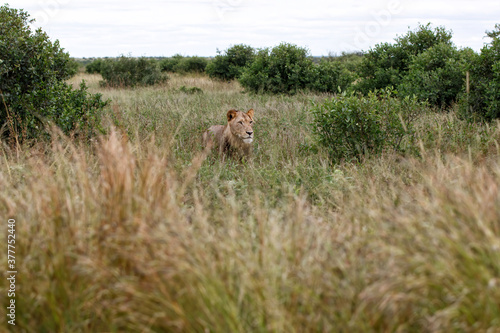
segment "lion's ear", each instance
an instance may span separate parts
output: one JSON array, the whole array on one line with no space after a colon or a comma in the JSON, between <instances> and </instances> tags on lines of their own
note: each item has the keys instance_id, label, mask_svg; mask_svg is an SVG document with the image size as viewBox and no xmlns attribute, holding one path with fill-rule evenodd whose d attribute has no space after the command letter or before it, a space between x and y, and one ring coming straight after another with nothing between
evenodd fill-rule
<instances>
[{"instance_id":1,"label":"lion's ear","mask_svg":"<svg viewBox=\"0 0 500 333\"><path fill-rule=\"evenodd\" d=\"M237 111L233 109L231 110L229 110L227 114L227 116L228 122L232 120L232 119L236 117L237 113Z\"/></svg>"},{"instance_id":2,"label":"lion's ear","mask_svg":"<svg viewBox=\"0 0 500 333\"><path fill-rule=\"evenodd\" d=\"M254 111L255 110L252 109L248 110L246 114L251 118L253 119L254 115Z\"/></svg>"}]
</instances>

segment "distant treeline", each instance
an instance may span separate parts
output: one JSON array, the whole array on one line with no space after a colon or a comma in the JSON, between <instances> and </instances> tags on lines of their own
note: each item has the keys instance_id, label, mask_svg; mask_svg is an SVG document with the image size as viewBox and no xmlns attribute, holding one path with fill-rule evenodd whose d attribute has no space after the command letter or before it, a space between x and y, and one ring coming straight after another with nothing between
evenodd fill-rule
<instances>
[{"instance_id":1,"label":"distant treeline","mask_svg":"<svg viewBox=\"0 0 500 333\"><path fill-rule=\"evenodd\" d=\"M205 72L206 66L216 57L184 56L180 54L169 57L141 57L159 62L160 68L164 71L175 73ZM94 66L98 66L99 63L105 60L115 60L123 56L117 57L92 57L72 58L72 61L77 65L73 65L88 73L98 73L94 70ZM343 52L340 54L331 53L327 56L311 56L312 61L317 64L323 59L334 59L343 62L353 61L362 57L364 53L361 51L356 51L354 52ZM243 45L234 45L237 47ZM232 50L231 46L228 50ZM217 54L221 54L220 50ZM94 63L92 66L88 66Z\"/></svg>"}]
</instances>

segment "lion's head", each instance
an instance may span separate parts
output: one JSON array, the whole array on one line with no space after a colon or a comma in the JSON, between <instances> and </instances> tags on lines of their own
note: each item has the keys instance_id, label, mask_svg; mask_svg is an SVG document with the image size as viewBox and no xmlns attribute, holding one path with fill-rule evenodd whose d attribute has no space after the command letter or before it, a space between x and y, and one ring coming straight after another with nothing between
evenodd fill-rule
<instances>
[{"instance_id":1,"label":"lion's head","mask_svg":"<svg viewBox=\"0 0 500 333\"><path fill-rule=\"evenodd\" d=\"M244 142L244 143L249 144L253 142L254 134L253 130L254 118L253 120L254 113L253 109L248 110L245 114L244 112L232 109L228 111L227 116L228 121L228 125L233 136L238 138Z\"/></svg>"}]
</instances>

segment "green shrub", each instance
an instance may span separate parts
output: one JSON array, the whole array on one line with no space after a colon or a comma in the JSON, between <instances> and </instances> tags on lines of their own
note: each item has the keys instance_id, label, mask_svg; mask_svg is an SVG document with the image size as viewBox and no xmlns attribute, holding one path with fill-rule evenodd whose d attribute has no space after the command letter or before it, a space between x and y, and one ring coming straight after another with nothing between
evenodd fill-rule
<instances>
[{"instance_id":1,"label":"green shrub","mask_svg":"<svg viewBox=\"0 0 500 333\"><path fill-rule=\"evenodd\" d=\"M465 71L466 62L470 59L472 50L466 50L460 51L450 44L441 43L430 48L412 58L408 72L403 78L398 90L401 95L415 95L421 100L426 100L431 104L440 107L450 106L456 100L464 85Z\"/></svg>"},{"instance_id":2,"label":"green shrub","mask_svg":"<svg viewBox=\"0 0 500 333\"><path fill-rule=\"evenodd\" d=\"M388 149L402 152L413 149L413 122L424 105L413 98L407 97L403 99L393 98L391 90L385 90L378 95L371 93L365 97L344 94L315 105L312 109L313 117L313 130L319 143L327 148L332 162L336 163L342 160L360 160L365 154L378 154Z\"/></svg>"},{"instance_id":3,"label":"green shrub","mask_svg":"<svg viewBox=\"0 0 500 333\"><path fill-rule=\"evenodd\" d=\"M67 135L88 121L98 122L99 115L106 103L101 98L101 94L94 95L87 93L85 84L75 91L64 81L74 73L69 56L59 45L58 41L51 43L49 36L40 29L32 32L29 25L34 21L29 20L29 14L22 10L13 9L3 5L0 9L0 130L2 137L16 137L20 140L36 138L45 132L47 122L59 126Z\"/></svg>"},{"instance_id":4,"label":"green shrub","mask_svg":"<svg viewBox=\"0 0 500 333\"><path fill-rule=\"evenodd\" d=\"M483 47L480 54L475 56L469 64L470 78L470 93L468 97L464 92L460 105L461 113L467 117L474 116L478 116L484 119L489 120L500 118L500 41L499 37L500 33L500 24L497 24L494 31L487 33L489 37L493 38L492 42Z\"/></svg>"},{"instance_id":5,"label":"green shrub","mask_svg":"<svg viewBox=\"0 0 500 333\"><path fill-rule=\"evenodd\" d=\"M392 44L386 43L378 44L367 52L364 56L359 69L359 75L361 79L356 86L357 90L366 94L370 91L374 91L378 89L384 89L388 87L396 87L401 83L403 76L407 74L412 58L436 45L441 44L451 45L451 39L452 35L450 31L446 31L442 26L432 30L429 23L426 26L420 25L418 29L414 31L410 31L404 36L395 38L396 43Z\"/></svg>"},{"instance_id":6,"label":"green shrub","mask_svg":"<svg viewBox=\"0 0 500 333\"><path fill-rule=\"evenodd\" d=\"M306 49L287 43L283 43L270 50L267 48L260 50L253 61L250 66L245 68L239 80L243 87L252 92L257 93L264 92L294 94L301 90L310 88L311 78L314 77L314 64Z\"/></svg>"},{"instance_id":7,"label":"green shrub","mask_svg":"<svg viewBox=\"0 0 500 333\"><path fill-rule=\"evenodd\" d=\"M99 74L101 73L101 69L104 62L104 60L100 58L97 59L93 61L85 67L85 69L86 73L93 74Z\"/></svg>"},{"instance_id":8,"label":"green shrub","mask_svg":"<svg viewBox=\"0 0 500 333\"><path fill-rule=\"evenodd\" d=\"M177 67L178 65L184 57L179 54L177 54L169 58L164 59L160 61L160 65L161 71L166 72L175 72L177 71Z\"/></svg>"},{"instance_id":9,"label":"green shrub","mask_svg":"<svg viewBox=\"0 0 500 333\"><path fill-rule=\"evenodd\" d=\"M244 68L252 62L255 56L255 50L250 46L242 44L235 45L227 49L223 55L219 50L217 56L209 63L206 69L207 74L212 78L227 81L239 78Z\"/></svg>"},{"instance_id":10,"label":"green shrub","mask_svg":"<svg viewBox=\"0 0 500 333\"><path fill-rule=\"evenodd\" d=\"M121 87L147 86L165 82L167 81L168 77L162 73L158 64L157 61L143 57L137 58L122 56L116 59L106 59L101 66L101 74L104 80L101 84L106 86Z\"/></svg>"},{"instance_id":11,"label":"green shrub","mask_svg":"<svg viewBox=\"0 0 500 333\"><path fill-rule=\"evenodd\" d=\"M182 73L201 73L205 72L206 66L207 68L208 61L206 58L195 56L191 56L193 57L187 57L183 58L177 66L176 71Z\"/></svg>"},{"instance_id":12,"label":"green shrub","mask_svg":"<svg viewBox=\"0 0 500 333\"><path fill-rule=\"evenodd\" d=\"M75 59L74 58L70 58L68 64L67 63L68 73L70 77L72 77L76 75L79 71L81 67L80 63Z\"/></svg>"},{"instance_id":13,"label":"green shrub","mask_svg":"<svg viewBox=\"0 0 500 333\"><path fill-rule=\"evenodd\" d=\"M106 106L107 102L103 101L100 94L91 94L87 92L86 84L83 80L78 90L75 89L63 82L59 82L55 86L57 94L52 91L39 91L36 98L46 100L44 107L44 117L47 121L48 125L55 124L65 133L70 133L76 129L80 129L79 133L89 137L103 131L100 125L100 113L95 112L95 110L101 110ZM44 96L45 92L48 95Z\"/></svg>"},{"instance_id":14,"label":"green shrub","mask_svg":"<svg viewBox=\"0 0 500 333\"><path fill-rule=\"evenodd\" d=\"M185 73L204 73L208 63L208 60L205 58L196 56L190 57L185 57L181 55L177 54L170 58L164 59L160 62L160 67L162 71L167 72L172 72L184 74Z\"/></svg>"},{"instance_id":15,"label":"green shrub","mask_svg":"<svg viewBox=\"0 0 500 333\"><path fill-rule=\"evenodd\" d=\"M347 90L355 79L355 74L348 70L346 65L344 63L337 61L331 61L322 59L318 65L315 65L313 73L310 78L310 82L308 85L309 89L318 92L328 92L333 93Z\"/></svg>"}]
</instances>

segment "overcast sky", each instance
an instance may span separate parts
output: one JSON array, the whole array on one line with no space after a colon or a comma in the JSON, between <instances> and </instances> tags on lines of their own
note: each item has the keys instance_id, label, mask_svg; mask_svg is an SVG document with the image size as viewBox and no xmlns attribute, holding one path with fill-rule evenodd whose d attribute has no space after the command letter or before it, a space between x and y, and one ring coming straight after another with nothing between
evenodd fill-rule
<instances>
[{"instance_id":1,"label":"overcast sky","mask_svg":"<svg viewBox=\"0 0 500 333\"><path fill-rule=\"evenodd\" d=\"M10 0L9 7L25 9L36 20L35 27L41 27L53 40L57 39L72 57L95 57L127 55L138 56L171 56L177 53L184 55L215 56L217 49L225 50L232 45L243 43L258 48L275 46L282 42L289 42L309 49L311 54L317 56L343 52L367 50L380 42L393 42L394 38L418 27L419 23L426 24L431 21L433 27L442 26L453 32L453 42L459 47L470 47L477 51L490 39L484 38L486 30L493 30L496 23L500 23L500 2L496 0L455 0L451 1L425 0L362 0L358 1L294 0L198 0L188 1L136 0Z\"/></svg>"}]
</instances>

